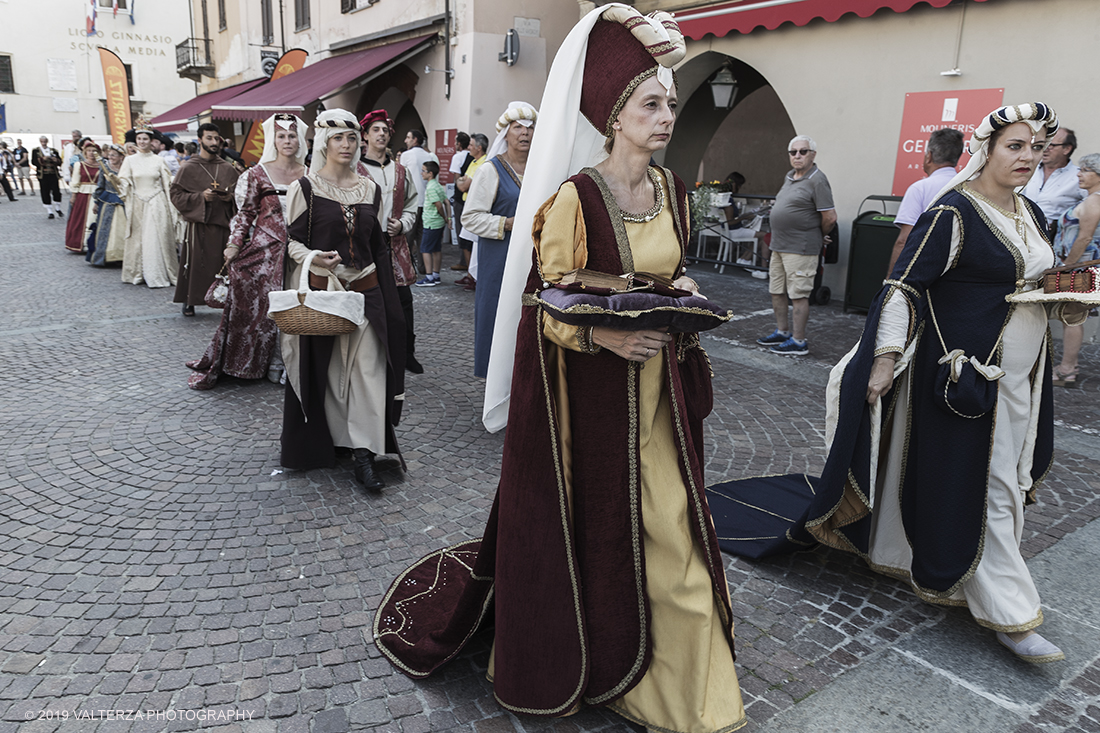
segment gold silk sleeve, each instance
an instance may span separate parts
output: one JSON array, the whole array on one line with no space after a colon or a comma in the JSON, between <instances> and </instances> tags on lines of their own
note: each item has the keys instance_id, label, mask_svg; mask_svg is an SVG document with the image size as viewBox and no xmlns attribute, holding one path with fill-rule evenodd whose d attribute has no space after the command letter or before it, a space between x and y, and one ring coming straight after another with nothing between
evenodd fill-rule
<instances>
[{"instance_id":1,"label":"gold silk sleeve","mask_svg":"<svg viewBox=\"0 0 1100 733\"><path fill-rule=\"evenodd\" d=\"M566 272L584 266L587 262L586 236L583 215L575 185L565 182L556 194L545 202L535 216L533 231L533 237L540 270L543 280L551 283L558 282ZM555 320L548 316L544 321L544 336L557 345L576 351L582 351L584 346L578 336L578 328Z\"/></svg>"}]
</instances>

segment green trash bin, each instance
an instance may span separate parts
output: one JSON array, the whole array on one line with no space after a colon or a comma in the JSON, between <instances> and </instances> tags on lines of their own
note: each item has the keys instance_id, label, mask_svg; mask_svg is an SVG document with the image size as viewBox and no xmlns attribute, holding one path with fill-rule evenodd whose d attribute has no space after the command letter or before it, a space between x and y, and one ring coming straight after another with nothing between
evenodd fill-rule
<instances>
[{"instance_id":1,"label":"green trash bin","mask_svg":"<svg viewBox=\"0 0 1100 733\"><path fill-rule=\"evenodd\" d=\"M890 202L900 202L902 197L874 195L865 199L852 226L849 253L847 279L844 302L844 311L855 310L866 312L881 287L899 231L894 222L895 215L886 213L886 204ZM869 200L882 202L883 210L862 212L863 207Z\"/></svg>"}]
</instances>

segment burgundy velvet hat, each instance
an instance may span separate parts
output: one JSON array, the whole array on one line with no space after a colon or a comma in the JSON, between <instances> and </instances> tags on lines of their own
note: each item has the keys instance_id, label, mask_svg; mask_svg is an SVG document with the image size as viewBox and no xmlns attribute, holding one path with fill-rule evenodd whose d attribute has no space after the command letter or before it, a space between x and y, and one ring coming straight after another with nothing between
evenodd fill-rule
<instances>
[{"instance_id":1,"label":"burgundy velvet hat","mask_svg":"<svg viewBox=\"0 0 1100 733\"><path fill-rule=\"evenodd\" d=\"M668 13L658 12L648 19L632 8L615 7L604 14L589 34L580 104L581 113L606 137L612 136L612 125L626 101L640 84L663 68L668 70L686 56L686 46L678 26ZM660 75L671 83L671 70Z\"/></svg>"},{"instance_id":2,"label":"burgundy velvet hat","mask_svg":"<svg viewBox=\"0 0 1100 733\"><path fill-rule=\"evenodd\" d=\"M382 109L377 109L370 112L360 121L363 131L366 133L375 122L386 122L391 138L394 133L393 121L388 116L386 110Z\"/></svg>"}]
</instances>

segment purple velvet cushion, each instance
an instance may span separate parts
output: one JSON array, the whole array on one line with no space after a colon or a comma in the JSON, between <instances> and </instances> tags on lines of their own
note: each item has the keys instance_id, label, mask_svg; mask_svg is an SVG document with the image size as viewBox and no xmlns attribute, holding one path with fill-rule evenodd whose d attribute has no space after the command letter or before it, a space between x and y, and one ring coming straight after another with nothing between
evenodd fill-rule
<instances>
[{"instance_id":1,"label":"purple velvet cushion","mask_svg":"<svg viewBox=\"0 0 1100 733\"><path fill-rule=\"evenodd\" d=\"M557 321L576 326L603 326L621 330L641 330L665 328L670 332L697 332L712 329L730 320L732 313L699 296L676 297L648 292L633 292L602 295L590 292L578 292L551 287L537 294L547 313Z\"/></svg>"}]
</instances>

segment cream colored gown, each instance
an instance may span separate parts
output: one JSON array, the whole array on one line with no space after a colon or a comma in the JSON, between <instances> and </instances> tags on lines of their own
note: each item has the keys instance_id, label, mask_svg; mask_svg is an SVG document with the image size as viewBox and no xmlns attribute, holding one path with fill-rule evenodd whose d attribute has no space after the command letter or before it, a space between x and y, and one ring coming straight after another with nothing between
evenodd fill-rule
<instances>
[{"instance_id":1,"label":"cream colored gown","mask_svg":"<svg viewBox=\"0 0 1100 733\"><path fill-rule=\"evenodd\" d=\"M131 284L146 283L151 289L176 285L178 269L178 256L176 250L175 223L178 216L168 197L168 192L172 179L167 164L154 153L138 153L125 158L118 174L120 194L125 200L127 231L123 258L122 281Z\"/></svg>"}]
</instances>

